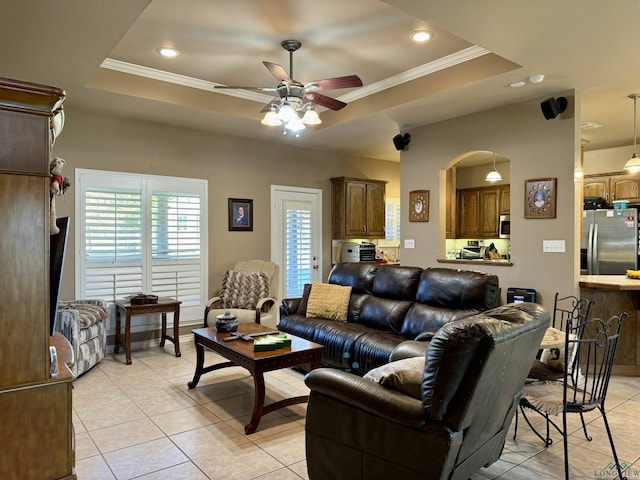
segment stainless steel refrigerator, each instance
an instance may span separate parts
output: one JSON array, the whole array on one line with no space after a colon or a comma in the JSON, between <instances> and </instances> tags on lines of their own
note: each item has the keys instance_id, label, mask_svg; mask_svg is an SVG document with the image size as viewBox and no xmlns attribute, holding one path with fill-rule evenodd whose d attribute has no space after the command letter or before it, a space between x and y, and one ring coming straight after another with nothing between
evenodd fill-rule
<instances>
[{"instance_id":1,"label":"stainless steel refrigerator","mask_svg":"<svg viewBox=\"0 0 640 480\"><path fill-rule=\"evenodd\" d=\"M600 210L583 210L583 230L581 242L581 274L604 275L625 274L627 269L638 270L638 211L634 209L600 209Z\"/></svg>"}]
</instances>

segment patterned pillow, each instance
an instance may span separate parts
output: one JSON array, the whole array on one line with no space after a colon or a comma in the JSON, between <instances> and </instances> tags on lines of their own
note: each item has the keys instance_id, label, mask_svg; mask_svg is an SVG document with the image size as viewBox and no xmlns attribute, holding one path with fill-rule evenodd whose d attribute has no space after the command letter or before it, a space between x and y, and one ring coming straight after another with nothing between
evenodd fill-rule
<instances>
[{"instance_id":1,"label":"patterned pillow","mask_svg":"<svg viewBox=\"0 0 640 480\"><path fill-rule=\"evenodd\" d=\"M322 283L313 283L309 297L306 316L312 318L323 318L340 321L347 321L347 314L352 287Z\"/></svg>"},{"instance_id":2,"label":"patterned pillow","mask_svg":"<svg viewBox=\"0 0 640 480\"><path fill-rule=\"evenodd\" d=\"M271 281L266 272L262 271L246 274L231 270L225 273L222 284L220 295L222 308L230 308L255 309L258 301L263 298L269 297Z\"/></svg>"}]
</instances>

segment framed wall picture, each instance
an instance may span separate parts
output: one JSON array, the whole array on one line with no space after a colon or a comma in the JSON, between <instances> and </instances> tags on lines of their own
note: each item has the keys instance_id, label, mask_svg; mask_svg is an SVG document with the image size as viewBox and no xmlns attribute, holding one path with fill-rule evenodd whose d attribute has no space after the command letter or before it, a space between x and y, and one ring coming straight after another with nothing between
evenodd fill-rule
<instances>
[{"instance_id":1,"label":"framed wall picture","mask_svg":"<svg viewBox=\"0 0 640 480\"><path fill-rule=\"evenodd\" d=\"M525 197L524 204L525 218L556 218L556 178L537 178L525 180Z\"/></svg>"},{"instance_id":2,"label":"framed wall picture","mask_svg":"<svg viewBox=\"0 0 640 480\"><path fill-rule=\"evenodd\" d=\"M253 199L248 199L228 198L228 231L253 231Z\"/></svg>"},{"instance_id":3,"label":"framed wall picture","mask_svg":"<svg viewBox=\"0 0 640 480\"><path fill-rule=\"evenodd\" d=\"M409 213L409 222L429 222L429 190L416 190L410 192Z\"/></svg>"}]
</instances>

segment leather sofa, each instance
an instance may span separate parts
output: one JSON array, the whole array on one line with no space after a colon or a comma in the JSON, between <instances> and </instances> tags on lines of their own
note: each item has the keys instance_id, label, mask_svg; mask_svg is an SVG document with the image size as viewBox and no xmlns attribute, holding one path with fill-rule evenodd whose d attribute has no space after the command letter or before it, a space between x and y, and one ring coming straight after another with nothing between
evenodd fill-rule
<instances>
[{"instance_id":1,"label":"leather sofa","mask_svg":"<svg viewBox=\"0 0 640 480\"><path fill-rule=\"evenodd\" d=\"M424 340L428 340L443 324L469 316L493 307L499 303L499 284L497 276L476 271L441 268L423 268L418 267L381 265L371 262L356 263L339 263L334 266L328 277L328 284L347 286L352 288L348 308L346 322L308 317L298 311L302 299L284 299L281 303L278 330L324 345L323 363L328 366L350 371L361 375L374 368L389 362L390 354L401 344L415 355L423 355L426 348Z\"/></svg>"},{"instance_id":2,"label":"leather sofa","mask_svg":"<svg viewBox=\"0 0 640 480\"><path fill-rule=\"evenodd\" d=\"M393 357L393 361L376 371L386 371L377 382L373 371L362 377L336 369L318 368L304 376L310 393L305 422L307 466L310 480L385 480L389 478L416 479L468 479L481 468L495 462L501 455L508 429L519 402L520 392L550 320L550 312L535 303L519 303L502 306L443 326L430 340L425 356L404 360L408 362L419 361L408 369L394 368L404 362ZM387 382L395 374L396 381Z\"/></svg>"}]
</instances>

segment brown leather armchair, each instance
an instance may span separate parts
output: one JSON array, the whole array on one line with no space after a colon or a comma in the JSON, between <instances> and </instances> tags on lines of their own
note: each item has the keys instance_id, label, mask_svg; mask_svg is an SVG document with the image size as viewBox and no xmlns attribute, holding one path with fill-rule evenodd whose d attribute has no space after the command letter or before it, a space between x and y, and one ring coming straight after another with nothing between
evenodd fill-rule
<instances>
[{"instance_id":1,"label":"brown leather armchair","mask_svg":"<svg viewBox=\"0 0 640 480\"><path fill-rule=\"evenodd\" d=\"M445 324L430 341L424 362L424 368L413 366L413 372L388 372L403 361L390 363L376 370L386 369L382 374L370 372L364 377L328 368L315 369L306 375L305 381L310 390L306 422L306 449L308 472L311 480L392 479L467 479L482 467L493 463L500 457L508 429L519 402L521 390L550 319L549 311L534 303L518 303L495 308L468 318ZM413 389L409 388L412 381L416 383Z\"/></svg>"}]
</instances>

